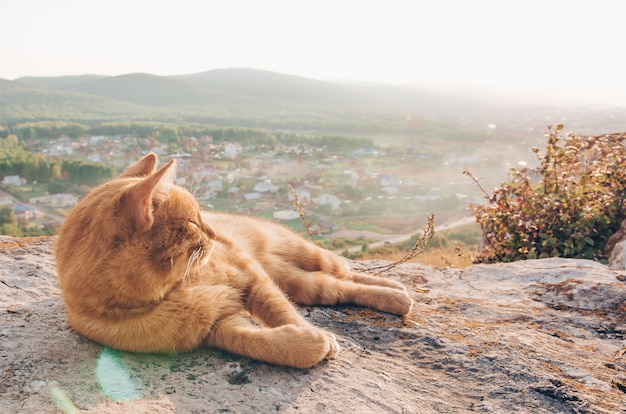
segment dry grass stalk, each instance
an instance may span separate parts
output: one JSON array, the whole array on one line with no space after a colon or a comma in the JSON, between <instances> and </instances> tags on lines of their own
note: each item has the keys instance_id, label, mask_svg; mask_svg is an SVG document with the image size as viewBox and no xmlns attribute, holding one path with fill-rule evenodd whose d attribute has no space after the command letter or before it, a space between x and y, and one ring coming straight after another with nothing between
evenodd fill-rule
<instances>
[{"instance_id":1,"label":"dry grass stalk","mask_svg":"<svg viewBox=\"0 0 626 414\"><path fill-rule=\"evenodd\" d=\"M434 224L435 215L432 211L428 217L424 232L421 237L419 237L416 243L404 257L388 265L378 266L365 269L365 271L373 271L378 270L377 275L388 271L403 263L412 259L427 250L435 233ZM311 223L307 222L305 213L301 204L299 198L291 184L287 185L294 198L294 204L307 231L313 242L317 244L311 228Z\"/></svg>"},{"instance_id":2,"label":"dry grass stalk","mask_svg":"<svg viewBox=\"0 0 626 414\"><path fill-rule=\"evenodd\" d=\"M415 244L404 257L390 264L372 267L364 270L369 271L377 271L376 275L386 272L396 267L401 264L410 260L427 250L435 233L434 224L435 215L431 212L428 217L424 232L418 239Z\"/></svg>"},{"instance_id":3,"label":"dry grass stalk","mask_svg":"<svg viewBox=\"0 0 626 414\"><path fill-rule=\"evenodd\" d=\"M464 168L463 174L469 176L474 182L485 196L486 198L490 200L492 198L486 191L482 186L477 178L473 176L471 172L466 168Z\"/></svg>"},{"instance_id":4,"label":"dry grass stalk","mask_svg":"<svg viewBox=\"0 0 626 414\"><path fill-rule=\"evenodd\" d=\"M298 196L291 184L288 185L289 190L294 198L294 204L307 231L313 242L316 243L314 235L311 229L311 223L306 221L306 217Z\"/></svg>"}]
</instances>

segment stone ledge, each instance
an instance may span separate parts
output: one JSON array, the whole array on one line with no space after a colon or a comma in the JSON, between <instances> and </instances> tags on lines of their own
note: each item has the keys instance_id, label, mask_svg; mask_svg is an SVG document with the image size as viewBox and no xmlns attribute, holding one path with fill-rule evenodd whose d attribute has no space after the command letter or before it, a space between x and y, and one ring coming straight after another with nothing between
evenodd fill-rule
<instances>
[{"instance_id":1,"label":"stone ledge","mask_svg":"<svg viewBox=\"0 0 626 414\"><path fill-rule=\"evenodd\" d=\"M595 262L566 259L550 259L491 265L478 265L463 269L439 268L409 263L384 274L406 284L416 303L413 312L405 319L360 308L301 307L302 314L314 324L336 333L343 350L337 357L305 371L273 366L208 348L180 355L148 355L117 352L86 340L72 330L67 324L55 275L53 252L54 238L16 239L0 236L0 412L22 413L95 412L99 413L258 412L307 412L328 413L349 412L396 413L483 412L576 412L609 413L623 411L626 398L626 357L620 357L626 328L626 286L623 275ZM360 262L358 266L373 266L375 262Z\"/></svg>"}]
</instances>

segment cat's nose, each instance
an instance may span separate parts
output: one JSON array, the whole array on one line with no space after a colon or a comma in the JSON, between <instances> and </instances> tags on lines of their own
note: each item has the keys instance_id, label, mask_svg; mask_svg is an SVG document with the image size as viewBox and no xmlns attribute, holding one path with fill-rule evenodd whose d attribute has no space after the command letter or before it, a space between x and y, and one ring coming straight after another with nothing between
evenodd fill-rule
<instances>
[{"instance_id":1,"label":"cat's nose","mask_svg":"<svg viewBox=\"0 0 626 414\"><path fill-rule=\"evenodd\" d=\"M204 230L210 239L214 240L217 238L217 234L216 233L210 225L204 224Z\"/></svg>"}]
</instances>

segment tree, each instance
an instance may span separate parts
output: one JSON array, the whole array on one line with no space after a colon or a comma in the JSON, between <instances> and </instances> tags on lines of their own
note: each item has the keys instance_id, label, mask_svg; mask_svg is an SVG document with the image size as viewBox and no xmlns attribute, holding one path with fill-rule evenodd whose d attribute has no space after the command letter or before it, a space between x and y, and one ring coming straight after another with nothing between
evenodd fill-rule
<instances>
[{"instance_id":1,"label":"tree","mask_svg":"<svg viewBox=\"0 0 626 414\"><path fill-rule=\"evenodd\" d=\"M58 180L62 178L62 174L61 167L59 164L53 164L51 170L51 179L54 180Z\"/></svg>"},{"instance_id":2,"label":"tree","mask_svg":"<svg viewBox=\"0 0 626 414\"><path fill-rule=\"evenodd\" d=\"M11 134L6 137L4 141L4 146L7 148L18 148L19 146L19 140L17 136L13 134Z\"/></svg>"},{"instance_id":3,"label":"tree","mask_svg":"<svg viewBox=\"0 0 626 414\"><path fill-rule=\"evenodd\" d=\"M13 225L17 224L17 220L14 211L13 207L7 206L2 206L4 207L0 207L0 225L8 224L12 224Z\"/></svg>"},{"instance_id":4,"label":"tree","mask_svg":"<svg viewBox=\"0 0 626 414\"><path fill-rule=\"evenodd\" d=\"M112 178L115 174L115 169L111 166L100 164L79 160L63 160L61 168L63 171L68 173L68 181L78 185L95 186L108 179Z\"/></svg>"}]
</instances>

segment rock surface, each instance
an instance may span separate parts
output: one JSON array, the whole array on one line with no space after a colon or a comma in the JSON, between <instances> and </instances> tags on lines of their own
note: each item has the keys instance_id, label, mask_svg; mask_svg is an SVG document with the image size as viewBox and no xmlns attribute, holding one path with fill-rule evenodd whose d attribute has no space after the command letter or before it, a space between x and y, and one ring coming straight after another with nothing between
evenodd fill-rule
<instances>
[{"instance_id":1,"label":"rock surface","mask_svg":"<svg viewBox=\"0 0 626 414\"><path fill-rule=\"evenodd\" d=\"M84 339L69 327L64 313L52 256L54 239L0 239L0 413L96 412L101 413L345 413L454 413L477 412L588 413L626 413L626 356L622 356L626 326L626 285L624 275L594 261L550 259L495 265L477 265L465 269L437 268L416 264L404 264L384 274L405 283L416 302L413 312L405 319L360 308L300 308L306 319L337 334L343 350L333 359L305 371L272 366L207 348L180 355L147 355L117 352ZM354 263L356 267L374 266L373 262Z\"/></svg>"},{"instance_id":2,"label":"rock surface","mask_svg":"<svg viewBox=\"0 0 626 414\"><path fill-rule=\"evenodd\" d=\"M612 269L624 271L626 268L626 220L623 220L617 232L612 235L607 242L605 249L606 256L608 257L608 266Z\"/></svg>"}]
</instances>

